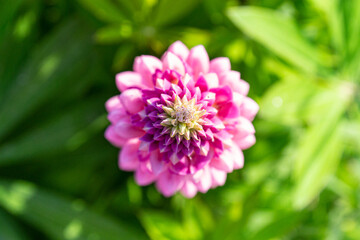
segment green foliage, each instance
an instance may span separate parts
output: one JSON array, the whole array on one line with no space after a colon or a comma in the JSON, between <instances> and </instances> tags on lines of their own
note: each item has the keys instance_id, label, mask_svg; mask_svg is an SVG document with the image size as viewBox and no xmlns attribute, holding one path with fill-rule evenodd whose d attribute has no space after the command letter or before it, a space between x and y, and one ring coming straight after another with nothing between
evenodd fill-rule
<instances>
[{"instance_id":1,"label":"green foliage","mask_svg":"<svg viewBox=\"0 0 360 240\"><path fill-rule=\"evenodd\" d=\"M130 227L121 226L120 224L100 215L93 213L80 203L67 201L57 196L40 190L25 182L1 182L0 193L0 204L8 211L33 224L41 229L54 239L89 239L93 238L116 239L122 238L131 239L146 239L140 234L136 234L129 229Z\"/></svg>"},{"instance_id":2,"label":"green foliage","mask_svg":"<svg viewBox=\"0 0 360 240\"><path fill-rule=\"evenodd\" d=\"M316 52L316 48L312 46L300 36L295 24L292 19L287 18L275 11L257 7L236 7L228 9L228 14L230 18L234 23L237 26L250 36L292 64L298 67L304 72L308 72L313 74L317 71L321 61Z\"/></svg>"},{"instance_id":3,"label":"green foliage","mask_svg":"<svg viewBox=\"0 0 360 240\"><path fill-rule=\"evenodd\" d=\"M25 239L296 239L358 239L360 226L360 94L360 5L358 0L316 0L300 1L278 0L274 1L262 0L235 1L231 0L110 0L48 1L15 0L3 1L0 7L0 239L10 240ZM240 71L243 78L251 84L250 95L260 104L260 111L255 121L257 141L255 146L245 152L245 168L229 175L225 186L198 195L193 199L186 199L179 195L169 198L162 197L153 186L139 187L134 182L132 174L117 170L118 151L104 139L103 134L108 123L104 106L106 100L117 93L113 77L117 72L131 69L134 57L143 54L161 55L174 40L181 40L190 47L203 43L212 57L229 56L234 70Z\"/></svg>"}]
</instances>

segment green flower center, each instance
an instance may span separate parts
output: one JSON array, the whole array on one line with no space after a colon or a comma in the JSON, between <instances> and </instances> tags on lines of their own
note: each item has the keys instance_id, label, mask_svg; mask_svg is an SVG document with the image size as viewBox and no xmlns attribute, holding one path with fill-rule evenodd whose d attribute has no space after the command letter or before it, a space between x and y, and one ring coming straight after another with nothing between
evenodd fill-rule
<instances>
[{"instance_id":1,"label":"green flower center","mask_svg":"<svg viewBox=\"0 0 360 240\"><path fill-rule=\"evenodd\" d=\"M197 135L196 132L203 130L202 124L204 123L202 116L207 112L203 109L201 109L201 105L196 105L196 99L194 98L190 100L187 99L186 94L182 99L176 95L174 103L168 102L167 106L163 106L164 113L160 115L162 115L163 120L160 125L162 125L170 130L170 136L173 137L179 135L181 139L183 137L188 140L192 137L197 139Z\"/></svg>"}]
</instances>

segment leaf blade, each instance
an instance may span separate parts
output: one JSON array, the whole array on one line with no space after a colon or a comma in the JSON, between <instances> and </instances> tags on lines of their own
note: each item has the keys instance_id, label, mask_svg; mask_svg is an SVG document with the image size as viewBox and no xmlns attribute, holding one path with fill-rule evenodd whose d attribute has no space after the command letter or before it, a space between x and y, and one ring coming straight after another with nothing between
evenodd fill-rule
<instances>
[{"instance_id":1,"label":"leaf blade","mask_svg":"<svg viewBox=\"0 0 360 240\"><path fill-rule=\"evenodd\" d=\"M252 38L259 42L290 63L304 71L314 74L317 73L322 64L320 57L316 53L316 49L300 36L299 32L294 23L291 19L286 18L280 14L268 9L257 7L233 7L228 9L227 14L231 21L241 30Z\"/></svg>"},{"instance_id":2,"label":"leaf blade","mask_svg":"<svg viewBox=\"0 0 360 240\"><path fill-rule=\"evenodd\" d=\"M97 237L101 239L109 239L109 240L122 238L127 239L146 239L142 233L136 233L127 226L111 219L91 211L83 206L70 201L63 198L40 189L28 182L18 181L9 182L2 180L0 182L0 204L7 210L22 219L36 226L54 239L87 239L93 237Z\"/></svg>"}]
</instances>

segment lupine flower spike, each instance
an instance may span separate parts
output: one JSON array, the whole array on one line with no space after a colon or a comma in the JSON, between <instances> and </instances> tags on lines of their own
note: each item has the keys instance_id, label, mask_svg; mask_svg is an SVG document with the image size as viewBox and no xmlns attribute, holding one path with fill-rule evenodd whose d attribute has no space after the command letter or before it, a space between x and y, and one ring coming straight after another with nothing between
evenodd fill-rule
<instances>
[{"instance_id":1,"label":"lupine flower spike","mask_svg":"<svg viewBox=\"0 0 360 240\"><path fill-rule=\"evenodd\" d=\"M244 161L242 150L247 149L255 143L254 130L252 121L259 109L258 105L248 96L249 84L240 78L240 73L231 70L229 59L224 57L216 58L210 61L205 48L201 45L195 47L190 50L181 42L177 41L170 46L161 59L151 56L142 56L135 58L134 71L120 72L116 77L116 84L121 94L110 98L106 103L110 124L105 133L105 137L115 146L121 148L119 159L119 166L122 170L135 172L135 179L138 185L147 185L155 182L157 189L165 196L170 196L179 191L186 197L191 198L198 192L204 193L211 189L224 184L228 173L243 167Z\"/></svg>"}]
</instances>

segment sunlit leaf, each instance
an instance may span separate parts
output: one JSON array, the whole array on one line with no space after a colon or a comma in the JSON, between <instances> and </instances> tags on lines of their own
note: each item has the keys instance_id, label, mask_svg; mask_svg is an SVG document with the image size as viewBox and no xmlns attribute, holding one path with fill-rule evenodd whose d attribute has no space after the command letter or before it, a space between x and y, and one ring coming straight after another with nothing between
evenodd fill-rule
<instances>
[{"instance_id":1,"label":"sunlit leaf","mask_svg":"<svg viewBox=\"0 0 360 240\"><path fill-rule=\"evenodd\" d=\"M179 239L191 239L188 233L182 224L170 215L163 213L155 211L143 211L140 215L140 219L143 225L151 239L156 240Z\"/></svg>"},{"instance_id":2,"label":"sunlit leaf","mask_svg":"<svg viewBox=\"0 0 360 240\"><path fill-rule=\"evenodd\" d=\"M27 222L37 227L53 239L92 239L90 238L101 239L146 239L142 232L135 232L135 230L123 223L117 222L106 217L91 211L82 204L78 202L65 199L64 198L40 189L29 183L20 181L14 182L0 181L0 205L7 210Z\"/></svg>"},{"instance_id":3,"label":"sunlit leaf","mask_svg":"<svg viewBox=\"0 0 360 240\"><path fill-rule=\"evenodd\" d=\"M346 43L344 29L344 21L340 6L340 5L342 1L336 0L309 0L314 6L325 14L332 36L331 40L332 40L333 44L340 54L345 54L345 47Z\"/></svg>"},{"instance_id":4,"label":"sunlit leaf","mask_svg":"<svg viewBox=\"0 0 360 240\"><path fill-rule=\"evenodd\" d=\"M309 104L309 99L313 96L317 89L314 83L307 79L303 79L297 76L288 76L277 83L272 85L269 89L264 95L260 103L260 108L261 110L259 114L270 121L277 122L284 124L296 125L303 121L303 112Z\"/></svg>"},{"instance_id":5,"label":"sunlit leaf","mask_svg":"<svg viewBox=\"0 0 360 240\"><path fill-rule=\"evenodd\" d=\"M256 232L254 236L252 236L252 239L263 240L273 239L276 238L280 238L280 239L284 236L290 231L295 228L296 225L298 224L302 217L302 214L298 212L292 212L288 213L282 213L277 216L271 223L260 229Z\"/></svg>"},{"instance_id":6,"label":"sunlit leaf","mask_svg":"<svg viewBox=\"0 0 360 240\"><path fill-rule=\"evenodd\" d=\"M325 63L321 61L320 56L315 47L311 45L300 35L298 30L292 19L287 18L275 11L258 7L234 7L229 9L227 13L230 19L237 27L245 33L271 50L290 63L298 67L302 70L309 73L316 74L321 66Z\"/></svg>"},{"instance_id":7,"label":"sunlit leaf","mask_svg":"<svg viewBox=\"0 0 360 240\"><path fill-rule=\"evenodd\" d=\"M327 141L329 141L329 137L333 135L336 130L353 94L352 92L351 85L345 84L334 85L327 90L323 90L323 94L328 97L323 102L324 98L314 98L312 102L310 100L309 104L308 115L315 115L314 117L315 122L307 130L300 141L300 143L294 155L297 158L294 166L295 176L299 182L307 170L311 168L311 164L313 164L317 161L316 156L324 149L325 152L330 149L327 146ZM320 100L320 105L316 102Z\"/></svg>"},{"instance_id":8,"label":"sunlit leaf","mask_svg":"<svg viewBox=\"0 0 360 240\"><path fill-rule=\"evenodd\" d=\"M339 162L343 149L344 145L343 147L340 131L339 132L340 125L335 129L333 130L330 136L327 136L327 140L322 143L323 145L312 157L312 162L303 176L298 179L294 190L294 194L293 199L294 207L300 209L308 205L319 193L325 186L331 178L335 172ZM301 159L301 156L298 157Z\"/></svg>"},{"instance_id":9,"label":"sunlit leaf","mask_svg":"<svg viewBox=\"0 0 360 240\"><path fill-rule=\"evenodd\" d=\"M296 182L294 198L294 206L297 208L303 208L313 200L326 184L327 182L335 172L337 166L343 151L343 143L341 131L342 125L342 117L353 95L352 85L346 84L338 84L323 92L327 96L327 101L323 101L324 98L315 99L310 106L318 106L312 109L313 113L320 114L315 118L315 122L305 133L300 140L300 144L293 154L296 160L294 164L294 175ZM320 100L321 105L317 105L316 100ZM327 111L320 111L323 109Z\"/></svg>"},{"instance_id":10,"label":"sunlit leaf","mask_svg":"<svg viewBox=\"0 0 360 240\"><path fill-rule=\"evenodd\" d=\"M131 36L133 30L131 25L129 24L125 24L126 23L123 24L108 26L98 30L95 36L96 36L96 40L100 43L115 43L128 38Z\"/></svg>"}]
</instances>

